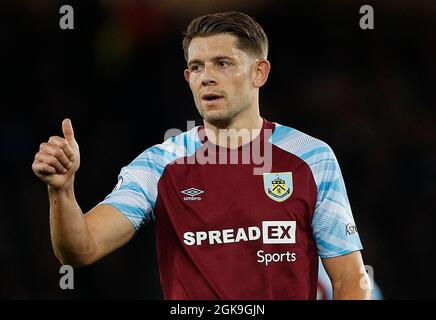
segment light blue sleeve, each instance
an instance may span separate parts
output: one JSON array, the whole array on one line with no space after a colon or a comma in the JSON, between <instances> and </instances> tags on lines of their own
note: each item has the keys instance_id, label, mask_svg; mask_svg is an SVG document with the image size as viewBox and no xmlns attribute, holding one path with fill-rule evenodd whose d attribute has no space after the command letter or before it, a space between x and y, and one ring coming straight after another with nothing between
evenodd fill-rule
<instances>
[{"instance_id":1,"label":"light blue sleeve","mask_svg":"<svg viewBox=\"0 0 436 320\"><path fill-rule=\"evenodd\" d=\"M344 255L363 248L362 247L352 213L347 194L344 182L338 162L332 150L327 144L320 142L321 144L307 155L302 156L310 166L316 182L318 192L312 224L314 238L318 249L318 253L321 258L329 258Z\"/></svg>"},{"instance_id":2,"label":"light blue sleeve","mask_svg":"<svg viewBox=\"0 0 436 320\"><path fill-rule=\"evenodd\" d=\"M158 155L153 152L153 147L143 153L130 164L122 169L118 177L118 183L114 189L101 203L112 206L117 209L131 221L137 231L143 224L154 220L154 209L157 196L157 185L163 170L162 163L158 158Z\"/></svg>"},{"instance_id":3,"label":"light blue sleeve","mask_svg":"<svg viewBox=\"0 0 436 320\"><path fill-rule=\"evenodd\" d=\"M276 146L297 156L305 162L311 169L317 188L317 197L312 224L313 234L317 247L320 258L328 258L343 255L357 250L361 250L362 246L357 232L342 176L338 162L331 148L324 142L292 128L276 124L275 129L270 141Z\"/></svg>"},{"instance_id":4,"label":"light blue sleeve","mask_svg":"<svg viewBox=\"0 0 436 320\"><path fill-rule=\"evenodd\" d=\"M172 162L194 154L201 145L201 142L197 134L198 126L188 131L168 139L161 144L156 145L146 150L127 166L122 169L118 177L118 182L114 190L99 204L104 204L112 206L117 209L129 219L137 231L145 223L155 221L155 216L154 212L158 194L158 184L166 166Z\"/></svg>"}]
</instances>

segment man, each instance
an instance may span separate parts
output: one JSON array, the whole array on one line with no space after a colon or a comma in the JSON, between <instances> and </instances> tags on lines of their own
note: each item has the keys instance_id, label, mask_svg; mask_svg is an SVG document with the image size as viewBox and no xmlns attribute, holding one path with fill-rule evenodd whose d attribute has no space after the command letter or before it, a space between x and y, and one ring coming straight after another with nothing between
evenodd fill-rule
<instances>
[{"instance_id":1,"label":"man","mask_svg":"<svg viewBox=\"0 0 436 320\"><path fill-rule=\"evenodd\" d=\"M51 236L55 254L63 264L78 266L89 265L128 242L144 222L155 222L157 252L162 287L165 299L316 299L319 253L334 286L334 299L367 299L370 292L361 285L366 276L360 252L362 248L354 223L339 166L332 150L325 143L293 129L264 120L259 113L259 90L267 80L271 64L267 61L268 41L263 29L250 17L242 13L230 12L198 17L188 26L183 43L188 68L183 72L192 92L196 106L204 121L204 126L194 128L146 150L130 164L122 169L115 190L103 201L84 216L75 198L73 184L80 162L79 148L69 118L62 122L64 137L51 137L48 142L42 144L33 164L33 170L49 187ZM248 147L255 149L267 159L261 167L256 156L247 153ZM229 163L229 157L240 161Z\"/></svg>"}]
</instances>

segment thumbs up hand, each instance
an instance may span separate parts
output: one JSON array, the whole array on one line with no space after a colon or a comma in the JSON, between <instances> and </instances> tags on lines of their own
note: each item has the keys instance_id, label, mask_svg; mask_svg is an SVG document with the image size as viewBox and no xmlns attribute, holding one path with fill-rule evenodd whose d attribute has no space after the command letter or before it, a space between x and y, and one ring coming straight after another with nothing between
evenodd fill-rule
<instances>
[{"instance_id":1,"label":"thumbs up hand","mask_svg":"<svg viewBox=\"0 0 436 320\"><path fill-rule=\"evenodd\" d=\"M71 121L69 119L65 119L62 123L63 138L58 136L52 136L48 141L41 144L39 151L35 154L35 159L32 165L32 169L37 176L51 187L57 190L66 188L73 185L72 184L74 176L80 165L80 156L79 147L74 136L74 132Z\"/></svg>"}]
</instances>

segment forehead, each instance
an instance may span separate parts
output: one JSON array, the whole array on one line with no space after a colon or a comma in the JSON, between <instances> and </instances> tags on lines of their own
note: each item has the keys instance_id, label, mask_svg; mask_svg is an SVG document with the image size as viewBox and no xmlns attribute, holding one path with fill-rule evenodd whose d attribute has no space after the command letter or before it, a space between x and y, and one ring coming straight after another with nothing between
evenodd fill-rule
<instances>
[{"instance_id":1,"label":"forehead","mask_svg":"<svg viewBox=\"0 0 436 320\"><path fill-rule=\"evenodd\" d=\"M207 60L212 58L216 56L227 56L233 58L241 58L247 54L241 50L237 48L237 39L235 36L228 34L220 34L212 36L204 37L196 37L191 40L188 50L188 56L189 60Z\"/></svg>"}]
</instances>

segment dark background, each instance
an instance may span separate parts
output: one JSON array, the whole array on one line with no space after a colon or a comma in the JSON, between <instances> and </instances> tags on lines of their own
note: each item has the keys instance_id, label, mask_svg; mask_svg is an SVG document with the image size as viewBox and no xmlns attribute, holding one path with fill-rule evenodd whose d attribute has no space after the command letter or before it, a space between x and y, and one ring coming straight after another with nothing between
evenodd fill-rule
<instances>
[{"instance_id":1,"label":"dark background","mask_svg":"<svg viewBox=\"0 0 436 320\"><path fill-rule=\"evenodd\" d=\"M0 56L1 66L0 125L1 173L0 196L0 299L124 298L161 299L161 294L155 254L153 225L145 226L129 244L92 266L75 271L75 290L59 290L59 263L54 256L50 243L46 186L33 175L31 164L40 144L52 135L61 135L61 120L71 117L81 152L82 162L76 178L76 196L84 213L92 208L110 192L116 183L119 170L149 146L161 142L167 129L175 128L186 130L186 120L195 120L201 124L188 86L183 77L185 63L181 46L182 32L192 18L202 14L231 10L239 10L251 15L263 26L269 38L272 69L268 83L261 91L261 114L269 120L293 127L328 142L335 151L341 165L354 215L364 247L364 261L374 268L376 281L387 299L409 299L436 298L434 271L435 179L436 175L435 128L436 62L436 6L434 1L315 1L175 1L99 1L5 0L0 3ZM375 30L359 29L359 7L371 3L375 12ZM59 8L64 3L74 7L75 30L59 29Z\"/></svg>"}]
</instances>

